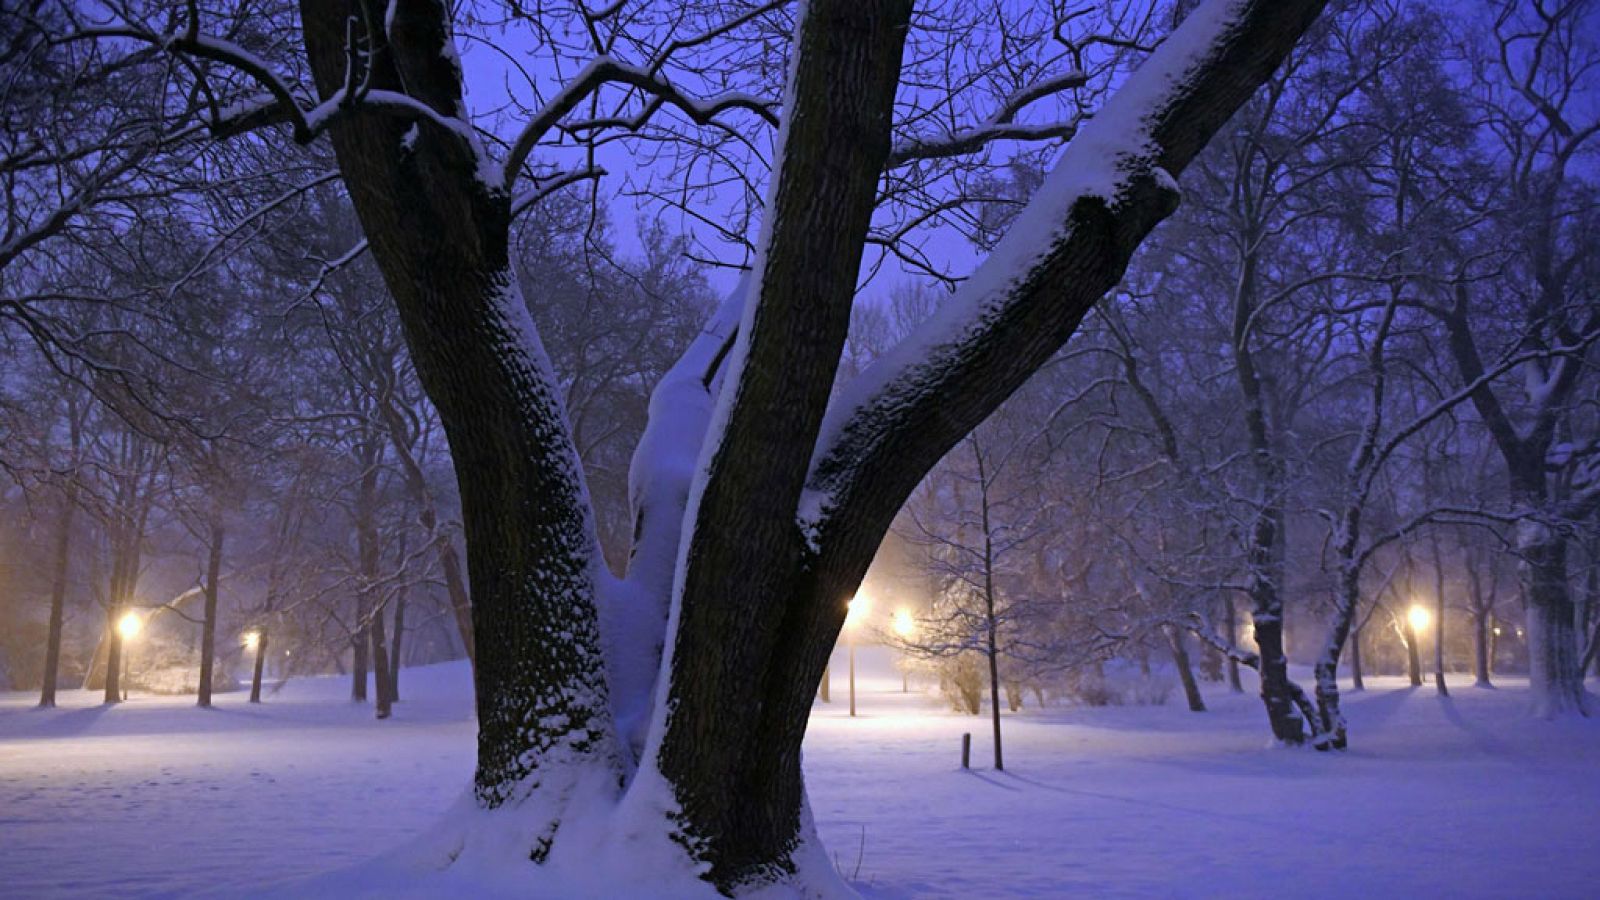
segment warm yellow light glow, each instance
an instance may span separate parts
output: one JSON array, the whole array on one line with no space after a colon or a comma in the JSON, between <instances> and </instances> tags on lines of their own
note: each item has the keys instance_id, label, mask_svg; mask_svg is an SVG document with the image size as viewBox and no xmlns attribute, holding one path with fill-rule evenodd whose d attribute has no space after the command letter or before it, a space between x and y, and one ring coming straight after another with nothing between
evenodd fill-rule
<instances>
[{"instance_id":1,"label":"warm yellow light glow","mask_svg":"<svg viewBox=\"0 0 1600 900\"><path fill-rule=\"evenodd\" d=\"M250 650L254 650L259 646L260 634L256 631L250 631L244 633L242 637L243 645Z\"/></svg>"},{"instance_id":2,"label":"warm yellow light glow","mask_svg":"<svg viewBox=\"0 0 1600 900\"><path fill-rule=\"evenodd\" d=\"M1412 605L1407 612L1408 623L1413 630L1419 632L1425 631L1431 622L1431 613L1426 607L1419 605Z\"/></svg>"},{"instance_id":3,"label":"warm yellow light glow","mask_svg":"<svg viewBox=\"0 0 1600 900\"><path fill-rule=\"evenodd\" d=\"M896 634L903 639L909 639L915 631L915 622L911 613L905 609L900 609L895 612L893 620L893 627Z\"/></svg>"},{"instance_id":4,"label":"warm yellow light glow","mask_svg":"<svg viewBox=\"0 0 1600 900\"><path fill-rule=\"evenodd\" d=\"M124 641L130 640L137 636L142 628L143 620L138 614L130 611L122 616L117 623L117 630Z\"/></svg>"},{"instance_id":5,"label":"warm yellow light glow","mask_svg":"<svg viewBox=\"0 0 1600 900\"><path fill-rule=\"evenodd\" d=\"M1502 629L1498 626L1494 626L1493 631L1494 635L1498 636L1502 634Z\"/></svg>"},{"instance_id":6,"label":"warm yellow light glow","mask_svg":"<svg viewBox=\"0 0 1600 900\"><path fill-rule=\"evenodd\" d=\"M869 611L871 604L870 598L864 593L857 593L847 605L846 627L858 627Z\"/></svg>"}]
</instances>

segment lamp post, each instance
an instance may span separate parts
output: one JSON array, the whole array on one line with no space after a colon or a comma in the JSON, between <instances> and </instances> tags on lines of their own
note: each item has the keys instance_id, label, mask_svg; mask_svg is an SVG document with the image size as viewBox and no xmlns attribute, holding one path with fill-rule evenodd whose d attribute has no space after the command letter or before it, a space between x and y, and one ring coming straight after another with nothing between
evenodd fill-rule
<instances>
[{"instance_id":1,"label":"lamp post","mask_svg":"<svg viewBox=\"0 0 1600 900\"><path fill-rule=\"evenodd\" d=\"M915 622L911 613L903 608L896 611L893 618L893 627L896 634L902 641L909 642L915 631ZM908 693L908 679L909 675L906 660L902 659L902 693Z\"/></svg>"},{"instance_id":2,"label":"lamp post","mask_svg":"<svg viewBox=\"0 0 1600 900\"><path fill-rule=\"evenodd\" d=\"M128 698L129 671L130 667L129 660L131 653L131 642L138 634L142 628L143 620L137 613L129 611L118 620L117 627L123 646L122 657L123 669L121 681L122 691L122 698L125 702Z\"/></svg>"},{"instance_id":3,"label":"lamp post","mask_svg":"<svg viewBox=\"0 0 1600 900\"><path fill-rule=\"evenodd\" d=\"M855 638L861 619L865 616L870 605L870 599L864 594L858 593L847 605L847 615L845 626L847 634L849 666L849 716L856 717L855 661Z\"/></svg>"}]
</instances>

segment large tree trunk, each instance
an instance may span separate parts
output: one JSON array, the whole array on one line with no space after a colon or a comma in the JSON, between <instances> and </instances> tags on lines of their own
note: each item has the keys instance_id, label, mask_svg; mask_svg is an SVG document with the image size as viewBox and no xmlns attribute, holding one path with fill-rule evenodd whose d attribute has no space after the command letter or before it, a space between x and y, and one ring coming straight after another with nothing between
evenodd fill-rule
<instances>
[{"instance_id":1,"label":"large tree trunk","mask_svg":"<svg viewBox=\"0 0 1600 900\"><path fill-rule=\"evenodd\" d=\"M616 734L597 606L635 603L615 616L624 628L652 625L655 600L604 574L585 491L554 383L507 259L510 195L462 118L460 78L441 1L391 4L387 40L367 81L374 91L403 91L448 124L356 108L331 128L341 171L400 316L418 372L449 436L461 496L472 597L479 735L475 793L481 808L539 803L505 825L521 834L534 861L548 860L571 786L598 773L613 794L626 783L716 886L729 893L794 875L797 849L810 839L799 754L816 688L854 592L895 512L929 468L1059 348L1095 300L1116 284L1138 243L1174 206L1174 177L1280 61L1322 7L1319 2L1210 4L1185 29L1107 119L1135 129L1098 125L1034 214L1039 228L1023 228L983 288L954 305L973 320L919 346L919 364L856 382L860 402L840 402L840 419L821 437L876 191L889 152L890 116L910 10L905 0L811 0L799 22L779 160L749 296L682 515L665 516L682 537L665 543L679 567L658 677L667 683L640 689L667 699L654 713L636 775ZM318 90L328 98L345 84L347 8L304 0L301 14ZM1097 166L1116 173L1085 188L1079 171ZM636 829L649 827L649 815L624 817Z\"/></svg>"},{"instance_id":2,"label":"large tree trunk","mask_svg":"<svg viewBox=\"0 0 1600 900\"><path fill-rule=\"evenodd\" d=\"M890 121L911 10L910 0L812 0L798 26L793 51L797 58L786 91L784 135L764 225L763 259L754 274L704 463L684 521L690 522L667 669L671 706L655 761L682 810L675 836L722 886L783 878L794 871L793 852L806 839L800 753L814 688L845 618L846 603L863 573L835 584L815 576L815 551L795 520L847 332L856 279L878 182L890 150Z\"/></svg>"},{"instance_id":3,"label":"large tree trunk","mask_svg":"<svg viewBox=\"0 0 1600 900\"><path fill-rule=\"evenodd\" d=\"M213 519L209 527L209 550L204 589L204 602L202 626L201 653L197 705L203 708L211 707L215 659L215 645L220 572L226 530L220 520Z\"/></svg>"},{"instance_id":4,"label":"large tree trunk","mask_svg":"<svg viewBox=\"0 0 1600 900\"><path fill-rule=\"evenodd\" d=\"M345 118L331 130L340 168L377 264L396 304L419 376L444 425L459 485L470 583L478 737L475 797L490 810L546 789L558 797L573 767L588 759L618 766L595 607L600 561L581 471L564 425L559 392L512 271L508 251L511 196L503 183L483 177L481 148L457 131L364 110ZM459 70L444 4L422 0L393 6L386 49L368 79L377 90L403 91L448 119L463 112ZM305 39L319 92L326 98L344 86L348 11L344 5L306 1L300 5ZM539 843L534 856L541 859L549 844Z\"/></svg>"},{"instance_id":5,"label":"large tree trunk","mask_svg":"<svg viewBox=\"0 0 1600 900\"><path fill-rule=\"evenodd\" d=\"M1567 541L1543 523L1525 520L1519 526L1517 536L1521 575L1526 599L1530 686L1535 716L1546 717L1585 713L1583 679L1574 605L1569 591L1567 565Z\"/></svg>"}]
</instances>

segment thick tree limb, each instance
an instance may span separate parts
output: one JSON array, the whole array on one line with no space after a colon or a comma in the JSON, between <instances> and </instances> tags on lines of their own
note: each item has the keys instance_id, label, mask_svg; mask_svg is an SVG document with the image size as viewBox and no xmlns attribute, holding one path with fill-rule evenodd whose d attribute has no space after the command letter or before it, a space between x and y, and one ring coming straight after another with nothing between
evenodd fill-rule
<instances>
[{"instance_id":1,"label":"thick tree limb","mask_svg":"<svg viewBox=\"0 0 1600 900\"><path fill-rule=\"evenodd\" d=\"M829 412L813 463L800 525L814 534L825 554L837 548L852 559L881 536L895 510L933 463L999 405L1069 337L1088 308L1116 283L1140 239L1175 207L1172 180L1278 65L1325 5L1317 0L1290 2L1213 0L1195 11L1081 130L1054 171L993 254L936 317L847 386Z\"/></svg>"}]
</instances>

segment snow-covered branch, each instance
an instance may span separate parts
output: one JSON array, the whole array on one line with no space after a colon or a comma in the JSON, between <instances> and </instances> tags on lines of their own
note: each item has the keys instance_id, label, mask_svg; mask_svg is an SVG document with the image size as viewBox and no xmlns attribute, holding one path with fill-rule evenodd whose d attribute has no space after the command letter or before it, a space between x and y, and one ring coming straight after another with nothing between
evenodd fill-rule
<instances>
[{"instance_id":1,"label":"snow-covered branch","mask_svg":"<svg viewBox=\"0 0 1600 900\"><path fill-rule=\"evenodd\" d=\"M838 516L852 516L870 530L886 526L888 516L927 468L992 410L1061 345L1093 303L1115 284L1138 241L1175 207L1176 189L1173 179L1289 49L1321 9L1321 2L1266 3L1214 0L1198 8L1079 131L1052 172L992 254L938 314L845 387L829 411L815 455L801 525L812 530Z\"/></svg>"},{"instance_id":2,"label":"snow-covered branch","mask_svg":"<svg viewBox=\"0 0 1600 900\"><path fill-rule=\"evenodd\" d=\"M513 143L505 164L504 182L512 185L535 147L570 113L583 101L604 85L614 83L630 86L653 96L655 100L646 110L653 111L663 105L673 106L699 125L709 125L723 112L737 108L751 112L775 126L778 122L774 103L739 90L708 98L693 97L683 92L650 67L630 65L603 54L592 60L558 92L529 120ZM590 130L609 124L625 125L621 120L614 123L590 122L585 127ZM644 123L642 119L629 126L637 129Z\"/></svg>"}]
</instances>

